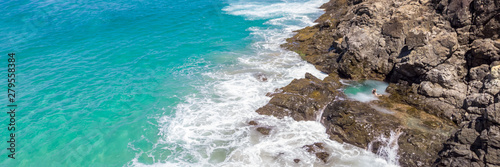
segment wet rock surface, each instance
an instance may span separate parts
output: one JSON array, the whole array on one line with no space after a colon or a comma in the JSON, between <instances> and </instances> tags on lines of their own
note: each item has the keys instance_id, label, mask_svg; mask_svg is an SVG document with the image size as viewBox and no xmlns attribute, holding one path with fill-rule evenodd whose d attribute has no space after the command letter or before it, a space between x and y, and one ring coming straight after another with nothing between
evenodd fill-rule
<instances>
[{"instance_id":1,"label":"wet rock surface","mask_svg":"<svg viewBox=\"0 0 500 167\"><path fill-rule=\"evenodd\" d=\"M396 143L390 143L388 138L392 137L397 139L398 151L400 158L399 163L403 166L430 166L438 153L442 148L442 144L450 135L449 131L453 131L455 128L451 122L440 119L425 112L406 105L395 103L386 98L378 102L364 103L353 101L337 101L330 103L325 110L323 115L324 119L323 123L327 128L327 132L332 140L348 143L363 148L368 149L375 153L380 152L382 147L394 147ZM381 111L382 109L392 111L392 113Z\"/></svg>"},{"instance_id":2,"label":"wet rock surface","mask_svg":"<svg viewBox=\"0 0 500 167\"><path fill-rule=\"evenodd\" d=\"M289 85L274 93L269 94L273 97L269 103L256 112L279 117L290 116L297 120L317 120L319 114L323 113L320 120L327 128L327 132L332 139L365 148L380 134L390 135L390 130L401 129L398 152L401 157L400 162L402 166L500 166L500 40L500 0L493 0L332 0L322 6L326 13L317 19L317 25L300 30L282 46L298 53L302 58L316 66L320 70L333 76L322 81L311 75L305 79L295 80ZM391 82L387 90L391 96L381 99L379 106L395 111L394 115L378 112L370 104L348 101L335 101L343 94L336 91L340 86L337 76L349 79L376 79ZM378 147L377 143L372 143L374 147Z\"/></svg>"},{"instance_id":3,"label":"wet rock surface","mask_svg":"<svg viewBox=\"0 0 500 167\"><path fill-rule=\"evenodd\" d=\"M399 146L398 152L401 158L400 163L404 166L412 166L431 165L439 151L442 147L442 143L446 141L455 128L452 122L441 119L435 116L411 106L402 104L393 100L389 97L382 96L380 101L365 103L343 99L348 99L339 89L341 85L337 76L331 75L323 80L321 80L307 73L305 78L292 81L289 85L272 94L272 98L268 104L257 110L261 114L272 115L281 118L288 116L298 120L320 121L326 128L331 139L342 143L346 143L370 150L376 153L380 151L382 147L392 147L396 144ZM323 149L322 143L315 143L303 147L310 153L318 157L319 160L326 162L329 155L329 153ZM397 143L389 143L381 138L389 138L395 131L399 131ZM269 134L269 131L257 128L258 131L265 135ZM249 124L253 125L258 123L250 121ZM282 98L283 94L287 98Z\"/></svg>"},{"instance_id":4,"label":"wet rock surface","mask_svg":"<svg viewBox=\"0 0 500 167\"><path fill-rule=\"evenodd\" d=\"M327 129L327 133L330 134L330 138L334 140L349 143L362 148L367 148L369 143L381 134L389 134L391 129L396 129L401 126L401 122L394 117L393 115L380 113L366 104L364 103L352 101L335 101L328 105L323 114L325 119L324 121Z\"/></svg>"},{"instance_id":5,"label":"wet rock surface","mask_svg":"<svg viewBox=\"0 0 500 167\"><path fill-rule=\"evenodd\" d=\"M304 145L303 148L305 148L307 151L308 152L313 154L319 159L325 163L328 161L328 157L331 155L325 151L322 143L316 142L318 143L316 143L309 145ZM297 161L296 163L298 163Z\"/></svg>"},{"instance_id":6,"label":"wet rock surface","mask_svg":"<svg viewBox=\"0 0 500 167\"><path fill-rule=\"evenodd\" d=\"M255 129L257 130L257 131L264 135L269 135L269 134L271 130L271 128L263 127L259 127Z\"/></svg>"},{"instance_id":7,"label":"wet rock surface","mask_svg":"<svg viewBox=\"0 0 500 167\"><path fill-rule=\"evenodd\" d=\"M338 76L334 75L329 76L323 80L321 80L308 73L307 73L303 79L294 79L288 86L284 87L269 95L273 97L268 104L258 109L256 112L265 115L272 115L281 118L289 116L297 120L315 120L318 116L318 110L322 110L327 104L339 94L337 90L341 86L338 80Z\"/></svg>"}]
</instances>

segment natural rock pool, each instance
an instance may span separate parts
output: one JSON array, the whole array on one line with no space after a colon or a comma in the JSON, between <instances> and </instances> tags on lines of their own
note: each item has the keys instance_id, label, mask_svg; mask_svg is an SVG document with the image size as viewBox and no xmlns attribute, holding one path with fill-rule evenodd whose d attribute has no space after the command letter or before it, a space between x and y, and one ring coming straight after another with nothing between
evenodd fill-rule
<instances>
[{"instance_id":1,"label":"natural rock pool","mask_svg":"<svg viewBox=\"0 0 500 167\"><path fill-rule=\"evenodd\" d=\"M373 89L376 89L376 93L380 95L383 95L387 93L385 91L388 86L388 83L380 81L372 80L365 80L361 81L342 81L342 82L345 86L346 87L342 90L347 96L348 98L359 101L363 102L367 102L378 99L372 92Z\"/></svg>"}]
</instances>

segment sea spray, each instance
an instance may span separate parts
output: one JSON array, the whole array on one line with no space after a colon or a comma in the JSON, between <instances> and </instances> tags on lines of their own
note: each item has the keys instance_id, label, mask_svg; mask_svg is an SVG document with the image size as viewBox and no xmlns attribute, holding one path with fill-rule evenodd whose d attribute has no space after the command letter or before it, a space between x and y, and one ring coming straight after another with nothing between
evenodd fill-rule
<instances>
[{"instance_id":1,"label":"sea spray","mask_svg":"<svg viewBox=\"0 0 500 167\"><path fill-rule=\"evenodd\" d=\"M280 46L287 38L292 36L294 30L313 25L312 20L318 17L322 12L317 7L326 2L325 0L310 0L312 1L274 2L247 2L243 1L231 3L223 9L228 14L242 16L248 19L266 19L265 26L261 27L252 27L248 29L251 33L251 38L255 41L250 47L251 53L237 53L238 58L235 65L219 71L202 73L207 83L196 88L201 92L184 97L184 102L175 107L175 116L165 116L158 119L161 138L153 147L163 147L163 151L173 153L164 161L157 162L152 166L326 166L392 166L389 162L366 150L330 140L323 125L314 121L296 121L288 117L281 119L257 114L255 110L264 105L271 99L264 94L286 85L296 78L303 78L305 73L308 72L321 79L327 76L303 60L294 52L283 50ZM325 163L306 150L303 146L318 142L324 143L324 150L329 153ZM265 127L271 129L268 135L264 135L256 131L256 127ZM137 156L128 164L132 166L148 166L139 162ZM255 75L264 75L268 78L264 81ZM255 121L258 125L249 125L248 121ZM301 159L298 164L294 159Z\"/></svg>"},{"instance_id":2,"label":"sea spray","mask_svg":"<svg viewBox=\"0 0 500 167\"><path fill-rule=\"evenodd\" d=\"M385 136L383 133L374 140L369 143L367 151L375 151L374 145L375 143L379 144L378 148L376 151L378 156L382 157L392 164L399 164L399 157L397 153L399 146L398 147L398 142L399 136L403 133L400 129L393 130L391 130L389 136Z\"/></svg>"},{"instance_id":3,"label":"sea spray","mask_svg":"<svg viewBox=\"0 0 500 167\"><path fill-rule=\"evenodd\" d=\"M322 118L324 111L328 105L325 105L325 106L318 110L315 121L318 122L322 123Z\"/></svg>"}]
</instances>

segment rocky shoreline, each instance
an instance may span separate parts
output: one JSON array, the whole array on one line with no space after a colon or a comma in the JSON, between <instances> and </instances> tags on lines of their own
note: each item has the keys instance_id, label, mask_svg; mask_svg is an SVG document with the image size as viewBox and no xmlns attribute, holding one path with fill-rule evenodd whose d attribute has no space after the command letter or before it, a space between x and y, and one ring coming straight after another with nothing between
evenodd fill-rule
<instances>
[{"instance_id":1,"label":"rocky shoreline","mask_svg":"<svg viewBox=\"0 0 500 167\"><path fill-rule=\"evenodd\" d=\"M300 30L282 46L296 52L304 59L329 75L323 81L307 73L304 79L293 80L289 85L269 94L272 98L268 104L256 111L261 114L275 116L279 118L289 116L297 120L316 120L326 126L330 139L378 152L382 142L377 142L380 136L399 135L398 146L399 162L401 166L500 166L500 38L500 0L494 0L353 0L332 0L322 6L326 13L316 20L317 25ZM387 92L391 95L382 97L377 101L366 103L340 99L345 95L338 89L343 85L338 81L342 78L355 80L372 79L390 82ZM312 143L305 146L311 152L322 144ZM324 161L328 156L326 152L316 152L317 157ZM388 109L391 113L379 112L377 108Z\"/></svg>"}]
</instances>

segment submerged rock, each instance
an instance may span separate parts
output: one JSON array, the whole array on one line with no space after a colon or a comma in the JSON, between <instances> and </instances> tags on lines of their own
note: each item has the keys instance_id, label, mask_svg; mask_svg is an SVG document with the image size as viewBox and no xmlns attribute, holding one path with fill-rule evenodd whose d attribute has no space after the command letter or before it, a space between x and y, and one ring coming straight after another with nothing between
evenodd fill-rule
<instances>
[{"instance_id":1,"label":"submerged rock","mask_svg":"<svg viewBox=\"0 0 500 167\"><path fill-rule=\"evenodd\" d=\"M267 82L268 79L266 75L262 73L257 73L253 75L256 79L262 82Z\"/></svg>"},{"instance_id":2,"label":"submerged rock","mask_svg":"<svg viewBox=\"0 0 500 167\"><path fill-rule=\"evenodd\" d=\"M255 121L249 121L248 124L251 125L257 125L259 124Z\"/></svg>"},{"instance_id":3,"label":"submerged rock","mask_svg":"<svg viewBox=\"0 0 500 167\"><path fill-rule=\"evenodd\" d=\"M271 130L271 128L263 127L258 127L256 130L262 134L265 135L269 135L269 134Z\"/></svg>"},{"instance_id":4,"label":"submerged rock","mask_svg":"<svg viewBox=\"0 0 500 167\"><path fill-rule=\"evenodd\" d=\"M317 152L319 153L315 153L316 157L323 161L325 163L327 162L329 155L327 152Z\"/></svg>"},{"instance_id":5,"label":"submerged rock","mask_svg":"<svg viewBox=\"0 0 500 167\"><path fill-rule=\"evenodd\" d=\"M309 145L304 145L303 148L305 148L307 152L314 154L316 157L325 163L328 161L328 157L331 155L325 151L324 150L323 143L320 143L319 142Z\"/></svg>"}]
</instances>

